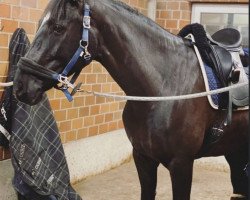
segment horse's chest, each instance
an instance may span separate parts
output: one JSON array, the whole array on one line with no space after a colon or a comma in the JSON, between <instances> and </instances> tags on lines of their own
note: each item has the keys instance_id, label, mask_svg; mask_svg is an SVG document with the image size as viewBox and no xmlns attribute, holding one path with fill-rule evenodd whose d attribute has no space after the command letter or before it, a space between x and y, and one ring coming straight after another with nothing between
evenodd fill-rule
<instances>
[{"instance_id":1,"label":"horse's chest","mask_svg":"<svg viewBox=\"0 0 250 200\"><path fill-rule=\"evenodd\" d=\"M160 152L164 152L164 147L166 144L168 139L167 132L168 127L168 123L170 116L166 110L160 107L150 106L151 107L145 106L136 106L138 107L132 106L126 106L123 115L123 119L127 135L133 146L135 148L139 151L148 154L154 155Z\"/></svg>"}]
</instances>

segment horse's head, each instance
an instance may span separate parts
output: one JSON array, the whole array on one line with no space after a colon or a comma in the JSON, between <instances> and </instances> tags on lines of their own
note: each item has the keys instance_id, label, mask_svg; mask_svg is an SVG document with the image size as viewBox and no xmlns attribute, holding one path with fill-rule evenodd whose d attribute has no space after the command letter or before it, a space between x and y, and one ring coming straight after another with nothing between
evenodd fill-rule
<instances>
[{"instance_id":1,"label":"horse's head","mask_svg":"<svg viewBox=\"0 0 250 200\"><path fill-rule=\"evenodd\" d=\"M79 46L85 47L86 45L84 41L80 42L82 38L83 29L83 9L85 2L74 0L51 0L41 19L40 25L33 42L25 57L20 60L19 64L19 68L17 71L14 82L14 89L16 96L19 100L28 104L33 105L39 102L44 92L58 84L56 74L61 74L66 66L74 55ZM76 71L78 71L89 63L93 57L87 60L81 58L83 53L82 52L77 61L66 76L71 74ZM94 55L93 48L89 48L89 52ZM90 37L90 42L94 44L94 39Z\"/></svg>"}]
</instances>

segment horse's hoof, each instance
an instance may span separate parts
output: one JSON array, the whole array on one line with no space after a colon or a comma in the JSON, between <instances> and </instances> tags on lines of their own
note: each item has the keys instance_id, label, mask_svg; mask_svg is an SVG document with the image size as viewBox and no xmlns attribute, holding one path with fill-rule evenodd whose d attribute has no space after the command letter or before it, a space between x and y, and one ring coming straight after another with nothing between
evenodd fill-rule
<instances>
[{"instance_id":1,"label":"horse's hoof","mask_svg":"<svg viewBox=\"0 0 250 200\"><path fill-rule=\"evenodd\" d=\"M233 194L230 199L231 200L247 200L247 197L239 194Z\"/></svg>"}]
</instances>

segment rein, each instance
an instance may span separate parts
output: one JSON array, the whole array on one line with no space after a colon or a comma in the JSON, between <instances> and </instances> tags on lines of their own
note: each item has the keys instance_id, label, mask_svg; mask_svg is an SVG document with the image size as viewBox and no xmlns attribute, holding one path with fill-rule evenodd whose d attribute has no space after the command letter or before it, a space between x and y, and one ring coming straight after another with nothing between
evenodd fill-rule
<instances>
[{"instance_id":1,"label":"rein","mask_svg":"<svg viewBox=\"0 0 250 200\"><path fill-rule=\"evenodd\" d=\"M80 41L79 42L79 46L75 53L69 62L64 69L62 73L59 74L56 72L46 68L25 57L21 58L18 64L21 70L40 77L43 78L48 79L59 82L60 85L56 85L55 88L62 91L65 95L69 102L73 100L73 96L80 88L82 84L83 83L80 83L75 86L75 84L74 84L76 80L80 74L81 70L79 70L73 74L73 76L70 81L67 76L68 76L69 72L72 70L79 58L81 58L86 62L91 60L91 55L88 50L89 41L90 19L90 6L87 4L84 5L83 16L83 28L82 37ZM70 93L68 89L71 88L72 92Z\"/></svg>"}]
</instances>

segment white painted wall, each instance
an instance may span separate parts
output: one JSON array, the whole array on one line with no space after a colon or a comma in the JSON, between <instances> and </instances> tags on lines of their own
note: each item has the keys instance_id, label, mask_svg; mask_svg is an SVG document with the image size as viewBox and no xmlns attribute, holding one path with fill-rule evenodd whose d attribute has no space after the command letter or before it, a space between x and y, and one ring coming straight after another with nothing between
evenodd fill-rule
<instances>
[{"instance_id":1,"label":"white painted wall","mask_svg":"<svg viewBox=\"0 0 250 200\"><path fill-rule=\"evenodd\" d=\"M155 21L156 15L156 0L148 0L148 17Z\"/></svg>"}]
</instances>

